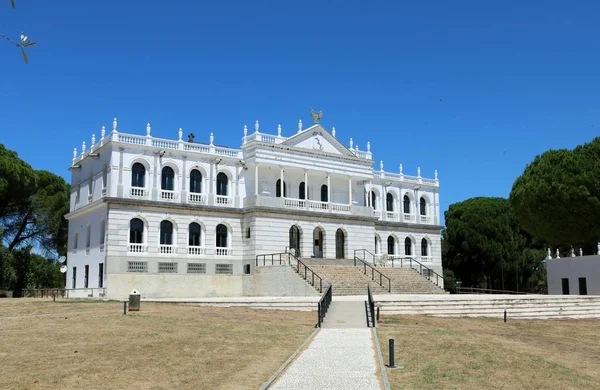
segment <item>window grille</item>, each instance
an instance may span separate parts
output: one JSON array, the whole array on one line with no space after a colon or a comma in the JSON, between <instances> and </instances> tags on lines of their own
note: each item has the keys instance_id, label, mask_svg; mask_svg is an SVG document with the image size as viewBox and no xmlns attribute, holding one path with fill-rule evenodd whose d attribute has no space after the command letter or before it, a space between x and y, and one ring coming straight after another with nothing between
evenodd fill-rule
<instances>
[{"instance_id":1,"label":"window grille","mask_svg":"<svg viewBox=\"0 0 600 390\"><path fill-rule=\"evenodd\" d=\"M233 265L231 264L216 264L215 273L218 274L233 274Z\"/></svg>"},{"instance_id":2,"label":"window grille","mask_svg":"<svg viewBox=\"0 0 600 390\"><path fill-rule=\"evenodd\" d=\"M161 273L177 273L177 263L171 262L159 262L158 265L158 272Z\"/></svg>"},{"instance_id":3,"label":"window grille","mask_svg":"<svg viewBox=\"0 0 600 390\"><path fill-rule=\"evenodd\" d=\"M206 272L206 264L204 263L188 263L187 266L187 273L194 273L205 274Z\"/></svg>"},{"instance_id":4,"label":"window grille","mask_svg":"<svg viewBox=\"0 0 600 390\"><path fill-rule=\"evenodd\" d=\"M147 262L137 261L128 261L128 272L147 272L148 270L147 266Z\"/></svg>"}]
</instances>

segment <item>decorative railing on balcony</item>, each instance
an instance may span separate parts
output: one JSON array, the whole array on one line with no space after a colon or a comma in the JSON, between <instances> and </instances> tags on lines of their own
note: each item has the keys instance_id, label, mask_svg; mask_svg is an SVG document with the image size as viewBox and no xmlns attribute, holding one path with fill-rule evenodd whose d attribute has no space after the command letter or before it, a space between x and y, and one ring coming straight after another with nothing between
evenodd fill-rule
<instances>
[{"instance_id":1,"label":"decorative railing on balcony","mask_svg":"<svg viewBox=\"0 0 600 390\"><path fill-rule=\"evenodd\" d=\"M307 201L309 210L314 211L329 211L328 202L325 202L309 200Z\"/></svg>"},{"instance_id":2,"label":"decorative railing on balcony","mask_svg":"<svg viewBox=\"0 0 600 390\"><path fill-rule=\"evenodd\" d=\"M381 210L373 210L373 216L377 218L381 218L382 215Z\"/></svg>"},{"instance_id":3,"label":"decorative railing on balcony","mask_svg":"<svg viewBox=\"0 0 600 390\"><path fill-rule=\"evenodd\" d=\"M230 248L219 247L215 248L215 255L218 256L232 256L233 254L233 249L231 248Z\"/></svg>"},{"instance_id":4,"label":"decorative railing on balcony","mask_svg":"<svg viewBox=\"0 0 600 390\"><path fill-rule=\"evenodd\" d=\"M301 199L285 198L284 199L284 206L285 208L294 209L305 209L306 207L306 201Z\"/></svg>"},{"instance_id":5,"label":"decorative railing on balcony","mask_svg":"<svg viewBox=\"0 0 600 390\"><path fill-rule=\"evenodd\" d=\"M407 214L405 213L404 212L403 217L404 222L414 222L415 218L416 217L412 214Z\"/></svg>"},{"instance_id":6,"label":"decorative railing on balcony","mask_svg":"<svg viewBox=\"0 0 600 390\"><path fill-rule=\"evenodd\" d=\"M188 196L188 202L190 203L206 205L208 203L207 201L207 197L205 194L197 193L190 193Z\"/></svg>"},{"instance_id":7,"label":"decorative railing on balcony","mask_svg":"<svg viewBox=\"0 0 600 390\"><path fill-rule=\"evenodd\" d=\"M330 203L330 209L332 212L341 213L350 213L351 211L351 206L348 204Z\"/></svg>"},{"instance_id":8,"label":"decorative railing on balcony","mask_svg":"<svg viewBox=\"0 0 600 390\"><path fill-rule=\"evenodd\" d=\"M160 194L161 200L170 201L176 201L178 198L178 193L174 191L168 190L161 190Z\"/></svg>"},{"instance_id":9,"label":"decorative railing on balcony","mask_svg":"<svg viewBox=\"0 0 600 390\"><path fill-rule=\"evenodd\" d=\"M134 198L143 199L147 198L149 193L149 191L144 188L136 187L134 187L130 189L130 197Z\"/></svg>"},{"instance_id":10,"label":"decorative railing on balcony","mask_svg":"<svg viewBox=\"0 0 600 390\"><path fill-rule=\"evenodd\" d=\"M199 256L207 254L206 253L206 248L203 246L189 246L188 249L188 254L191 255Z\"/></svg>"},{"instance_id":11,"label":"decorative railing on balcony","mask_svg":"<svg viewBox=\"0 0 600 390\"><path fill-rule=\"evenodd\" d=\"M152 139L152 146L165 149L178 149L178 143L175 141L166 140L162 139Z\"/></svg>"},{"instance_id":12,"label":"decorative railing on balcony","mask_svg":"<svg viewBox=\"0 0 600 390\"><path fill-rule=\"evenodd\" d=\"M421 215L420 218L420 222L423 223L431 223L431 218L432 217L428 216Z\"/></svg>"},{"instance_id":13,"label":"decorative railing on balcony","mask_svg":"<svg viewBox=\"0 0 600 390\"><path fill-rule=\"evenodd\" d=\"M164 254L171 254L176 253L176 247L173 245L160 244L159 247L159 253Z\"/></svg>"},{"instance_id":14,"label":"decorative railing on balcony","mask_svg":"<svg viewBox=\"0 0 600 390\"><path fill-rule=\"evenodd\" d=\"M397 212L393 212L387 211L386 214L386 219L389 221L397 221L398 219L398 214Z\"/></svg>"},{"instance_id":15,"label":"decorative railing on balcony","mask_svg":"<svg viewBox=\"0 0 600 390\"><path fill-rule=\"evenodd\" d=\"M142 244L130 243L128 245L128 252L133 253L145 253L147 250L147 246L146 244Z\"/></svg>"},{"instance_id":16,"label":"decorative railing on balcony","mask_svg":"<svg viewBox=\"0 0 600 390\"><path fill-rule=\"evenodd\" d=\"M233 197L229 196L217 195L215 197L215 204L221 206L233 207Z\"/></svg>"},{"instance_id":17,"label":"decorative railing on balcony","mask_svg":"<svg viewBox=\"0 0 600 390\"><path fill-rule=\"evenodd\" d=\"M146 144L146 141L147 137L143 136L132 135L124 134L119 134L118 137L118 141L124 143L140 145L142 145Z\"/></svg>"}]
</instances>

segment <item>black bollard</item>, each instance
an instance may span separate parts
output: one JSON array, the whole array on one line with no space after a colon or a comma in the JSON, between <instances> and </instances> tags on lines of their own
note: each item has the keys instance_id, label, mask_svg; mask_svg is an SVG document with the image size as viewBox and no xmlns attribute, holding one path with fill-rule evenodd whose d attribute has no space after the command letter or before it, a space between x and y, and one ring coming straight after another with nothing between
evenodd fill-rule
<instances>
[{"instance_id":1,"label":"black bollard","mask_svg":"<svg viewBox=\"0 0 600 390\"><path fill-rule=\"evenodd\" d=\"M123 302L124 306L123 304L123 314L126 315L127 311L127 302Z\"/></svg>"},{"instance_id":2,"label":"black bollard","mask_svg":"<svg viewBox=\"0 0 600 390\"><path fill-rule=\"evenodd\" d=\"M504 313L504 321L506 324L507 320L507 311L505 308Z\"/></svg>"},{"instance_id":3,"label":"black bollard","mask_svg":"<svg viewBox=\"0 0 600 390\"><path fill-rule=\"evenodd\" d=\"M394 339L389 339L389 368L395 368L395 364L394 345Z\"/></svg>"}]
</instances>

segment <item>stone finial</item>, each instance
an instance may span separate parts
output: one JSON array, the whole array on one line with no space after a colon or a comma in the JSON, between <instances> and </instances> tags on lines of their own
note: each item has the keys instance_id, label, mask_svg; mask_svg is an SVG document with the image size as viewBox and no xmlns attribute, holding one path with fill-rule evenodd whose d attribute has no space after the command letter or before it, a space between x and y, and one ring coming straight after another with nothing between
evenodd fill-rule
<instances>
[{"instance_id":1,"label":"stone finial","mask_svg":"<svg viewBox=\"0 0 600 390\"><path fill-rule=\"evenodd\" d=\"M214 135L211 131L209 139L210 141L210 145L214 145Z\"/></svg>"},{"instance_id":2,"label":"stone finial","mask_svg":"<svg viewBox=\"0 0 600 390\"><path fill-rule=\"evenodd\" d=\"M419 166L417 169L417 177L421 177L421 169Z\"/></svg>"},{"instance_id":3,"label":"stone finial","mask_svg":"<svg viewBox=\"0 0 600 390\"><path fill-rule=\"evenodd\" d=\"M332 127L332 136L336 137L336 131L335 127Z\"/></svg>"},{"instance_id":4,"label":"stone finial","mask_svg":"<svg viewBox=\"0 0 600 390\"><path fill-rule=\"evenodd\" d=\"M353 138L350 138L350 144L349 142L350 148L351 150L353 147Z\"/></svg>"},{"instance_id":5,"label":"stone finial","mask_svg":"<svg viewBox=\"0 0 600 390\"><path fill-rule=\"evenodd\" d=\"M73 151L73 159L76 159L77 157L77 148L74 148Z\"/></svg>"},{"instance_id":6,"label":"stone finial","mask_svg":"<svg viewBox=\"0 0 600 390\"><path fill-rule=\"evenodd\" d=\"M302 120L299 120L298 123L298 133L302 132Z\"/></svg>"},{"instance_id":7,"label":"stone finial","mask_svg":"<svg viewBox=\"0 0 600 390\"><path fill-rule=\"evenodd\" d=\"M555 252L555 258L559 259L560 257L559 253L559 249L557 248Z\"/></svg>"},{"instance_id":8,"label":"stone finial","mask_svg":"<svg viewBox=\"0 0 600 390\"><path fill-rule=\"evenodd\" d=\"M571 247L570 250L570 257L575 257L576 255L575 256L575 251L573 247Z\"/></svg>"},{"instance_id":9,"label":"stone finial","mask_svg":"<svg viewBox=\"0 0 600 390\"><path fill-rule=\"evenodd\" d=\"M435 170L434 171L434 179L437 180L438 180L438 173L437 169Z\"/></svg>"},{"instance_id":10,"label":"stone finial","mask_svg":"<svg viewBox=\"0 0 600 390\"><path fill-rule=\"evenodd\" d=\"M367 152L370 152L371 144L370 146L370 141L368 141L367 144Z\"/></svg>"},{"instance_id":11,"label":"stone finial","mask_svg":"<svg viewBox=\"0 0 600 390\"><path fill-rule=\"evenodd\" d=\"M355 150L358 151L359 149L359 147L357 143L355 146Z\"/></svg>"},{"instance_id":12,"label":"stone finial","mask_svg":"<svg viewBox=\"0 0 600 390\"><path fill-rule=\"evenodd\" d=\"M181 141L182 141L183 132L181 127L180 129L179 127L178 134L178 140Z\"/></svg>"},{"instance_id":13,"label":"stone finial","mask_svg":"<svg viewBox=\"0 0 600 390\"><path fill-rule=\"evenodd\" d=\"M400 175L403 175L403 165L401 164L399 164L399 171Z\"/></svg>"},{"instance_id":14,"label":"stone finial","mask_svg":"<svg viewBox=\"0 0 600 390\"><path fill-rule=\"evenodd\" d=\"M547 248L547 256L546 258L547 260L552 259L552 255L551 250L550 248Z\"/></svg>"},{"instance_id":15,"label":"stone finial","mask_svg":"<svg viewBox=\"0 0 600 390\"><path fill-rule=\"evenodd\" d=\"M113 120L112 127L112 132L117 132L117 120L116 116Z\"/></svg>"},{"instance_id":16,"label":"stone finial","mask_svg":"<svg viewBox=\"0 0 600 390\"><path fill-rule=\"evenodd\" d=\"M96 141L96 139L95 134L92 134L90 147L89 149L90 153L92 153L94 145L95 145Z\"/></svg>"},{"instance_id":17,"label":"stone finial","mask_svg":"<svg viewBox=\"0 0 600 390\"><path fill-rule=\"evenodd\" d=\"M101 129L101 139L102 141L105 137L106 131L105 126L102 126Z\"/></svg>"},{"instance_id":18,"label":"stone finial","mask_svg":"<svg viewBox=\"0 0 600 390\"><path fill-rule=\"evenodd\" d=\"M150 123L147 123L146 128L146 130L147 136L151 136L151 127Z\"/></svg>"},{"instance_id":19,"label":"stone finial","mask_svg":"<svg viewBox=\"0 0 600 390\"><path fill-rule=\"evenodd\" d=\"M579 249L579 255L580 257L583 256L583 251L581 247Z\"/></svg>"},{"instance_id":20,"label":"stone finial","mask_svg":"<svg viewBox=\"0 0 600 390\"><path fill-rule=\"evenodd\" d=\"M86 144L84 140L82 143L82 155L85 153L86 149Z\"/></svg>"},{"instance_id":21,"label":"stone finial","mask_svg":"<svg viewBox=\"0 0 600 390\"><path fill-rule=\"evenodd\" d=\"M247 125L244 125L243 132L244 137L247 137L248 132Z\"/></svg>"},{"instance_id":22,"label":"stone finial","mask_svg":"<svg viewBox=\"0 0 600 390\"><path fill-rule=\"evenodd\" d=\"M278 124L277 133L278 131L278 136L281 136L282 132L282 129L281 124Z\"/></svg>"},{"instance_id":23,"label":"stone finial","mask_svg":"<svg viewBox=\"0 0 600 390\"><path fill-rule=\"evenodd\" d=\"M380 171L383 171L384 165L383 161L381 159L380 164Z\"/></svg>"},{"instance_id":24,"label":"stone finial","mask_svg":"<svg viewBox=\"0 0 600 390\"><path fill-rule=\"evenodd\" d=\"M255 132L258 133L259 131L259 122L257 119L255 122Z\"/></svg>"}]
</instances>

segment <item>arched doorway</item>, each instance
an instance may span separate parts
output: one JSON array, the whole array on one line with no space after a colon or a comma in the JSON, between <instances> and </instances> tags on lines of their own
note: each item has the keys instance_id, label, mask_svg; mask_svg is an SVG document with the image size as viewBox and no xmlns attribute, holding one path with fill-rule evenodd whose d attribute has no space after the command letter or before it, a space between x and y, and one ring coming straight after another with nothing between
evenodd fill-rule
<instances>
[{"instance_id":1,"label":"arched doorway","mask_svg":"<svg viewBox=\"0 0 600 390\"><path fill-rule=\"evenodd\" d=\"M301 236L300 229L295 225L294 225L290 228L289 233L289 245L290 251L294 250L293 252L296 257L300 257L301 255L301 250L300 252L301 244Z\"/></svg>"},{"instance_id":2,"label":"arched doorway","mask_svg":"<svg viewBox=\"0 0 600 390\"><path fill-rule=\"evenodd\" d=\"M324 253L323 248L323 238L324 234L323 230L319 227L316 227L313 232L313 257L318 258L322 258Z\"/></svg>"},{"instance_id":3,"label":"arched doorway","mask_svg":"<svg viewBox=\"0 0 600 390\"><path fill-rule=\"evenodd\" d=\"M336 232L336 259L344 259L345 257L345 235L342 229L338 229Z\"/></svg>"}]
</instances>

